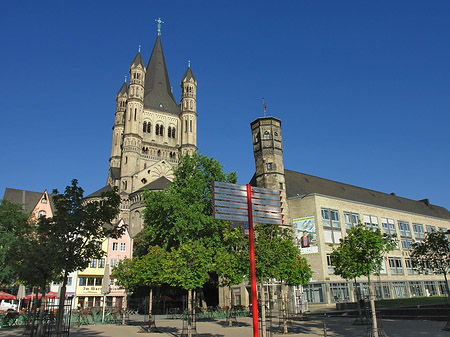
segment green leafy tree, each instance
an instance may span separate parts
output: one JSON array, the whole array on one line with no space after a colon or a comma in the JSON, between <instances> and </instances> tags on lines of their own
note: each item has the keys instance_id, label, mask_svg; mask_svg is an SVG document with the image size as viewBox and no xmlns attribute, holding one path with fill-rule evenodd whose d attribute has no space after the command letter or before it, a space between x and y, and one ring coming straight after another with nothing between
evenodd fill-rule
<instances>
[{"instance_id":1,"label":"green leafy tree","mask_svg":"<svg viewBox=\"0 0 450 337\"><path fill-rule=\"evenodd\" d=\"M115 189L101 194L100 198L85 200L83 196L84 190L79 185L75 178L70 185L66 187L64 193L60 194L57 190L53 191L52 202L53 200L54 213L52 218L39 218L39 230L43 233L48 233L52 238L52 244L58 252L58 258L53 266L55 271L63 274L63 281L61 289L61 298L65 298L68 274L73 271L85 269L88 265L90 259L101 259L105 253L101 248L102 242L108 237L120 237L125 230L125 226L114 225L113 221L119 212L120 197ZM64 301L60 301L59 314L57 318L57 332L61 332Z\"/></svg>"},{"instance_id":2,"label":"green leafy tree","mask_svg":"<svg viewBox=\"0 0 450 337\"><path fill-rule=\"evenodd\" d=\"M281 281L283 324L284 333L287 333L287 315L285 286L295 286L307 284L311 276L311 269L305 259L301 256L293 238L293 234L291 230L277 226L268 224L259 224L255 226L255 254L256 274L262 286L267 279L271 278L276 279ZM265 318L265 308L263 304L262 309L262 313L263 321ZM264 292L261 290L262 302L264 302ZM280 256L284 258L275 258Z\"/></svg>"},{"instance_id":3,"label":"green leafy tree","mask_svg":"<svg viewBox=\"0 0 450 337\"><path fill-rule=\"evenodd\" d=\"M413 250L410 254L413 265L422 273L428 273L432 272L438 274L442 274L445 279L445 283L449 304L450 306L450 292L447 275L450 268L450 244L448 236L445 232L439 231L437 232L427 233L424 241L413 243ZM444 330L450 330L450 318Z\"/></svg>"},{"instance_id":4,"label":"green leafy tree","mask_svg":"<svg viewBox=\"0 0 450 337\"><path fill-rule=\"evenodd\" d=\"M28 220L29 216L23 212L21 206L12 203L7 200L2 200L0 207L0 283L10 284L16 281L17 275L14 271L14 267L15 265L11 256L11 249L17 246L23 236L24 236L32 230Z\"/></svg>"},{"instance_id":5,"label":"green leafy tree","mask_svg":"<svg viewBox=\"0 0 450 337\"><path fill-rule=\"evenodd\" d=\"M192 291L203 286L209 278L209 273L213 267L212 250L208 248L200 241L189 241L191 242L182 243L176 248L172 247L169 257L166 261L165 269L167 274L167 281L169 285L180 287L188 292L188 337L192 336L193 309L192 306Z\"/></svg>"},{"instance_id":6,"label":"green leafy tree","mask_svg":"<svg viewBox=\"0 0 450 337\"><path fill-rule=\"evenodd\" d=\"M396 248L397 243L395 237L387 234L383 234L379 228L373 230L360 223L352 228L343 239L340 239L340 245L333 248L331 255L331 261L335 268L335 274L347 279L350 277L354 278L364 276L368 279L370 296L369 297L372 314L373 328L373 336L378 336L378 330L376 318L375 303L375 295L371 278L372 275L379 275L382 268L385 253L389 252Z\"/></svg>"},{"instance_id":7,"label":"green leafy tree","mask_svg":"<svg viewBox=\"0 0 450 337\"><path fill-rule=\"evenodd\" d=\"M224 221L214 220L212 214L212 180L236 183L236 173L224 173L222 167L217 160L195 153L191 155L185 155L181 158L179 166L174 169L174 179L167 189L160 191L147 191L144 195L144 226L136 241L137 246L136 255L145 255L149 245L158 245L166 250L192 240L201 242L209 248L218 248L222 246L224 229L228 224Z\"/></svg>"}]
</instances>

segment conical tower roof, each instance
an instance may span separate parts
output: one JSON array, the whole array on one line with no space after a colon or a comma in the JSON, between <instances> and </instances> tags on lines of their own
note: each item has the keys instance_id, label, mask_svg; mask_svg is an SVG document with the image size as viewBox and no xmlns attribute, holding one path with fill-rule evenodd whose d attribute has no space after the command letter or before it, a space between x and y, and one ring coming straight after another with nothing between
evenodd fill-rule
<instances>
[{"instance_id":1,"label":"conical tower roof","mask_svg":"<svg viewBox=\"0 0 450 337\"><path fill-rule=\"evenodd\" d=\"M195 83L196 81L196 80L190 67L191 66L189 66L184 75L182 78L182 82L186 80L188 80L193 79Z\"/></svg>"},{"instance_id":2,"label":"conical tower roof","mask_svg":"<svg viewBox=\"0 0 450 337\"><path fill-rule=\"evenodd\" d=\"M130 68L134 67L138 67L136 66L141 65L143 69L144 67L145 69L145 64L141 55L140 50L135 57L133 61L130 66Z\"/></svg>"},{"instance_id":3,"label":"conical tower roof","mask_svg":"<svg viewBox=\"0 0 450 337\"><path fill-rule=\"evenodd\" d=\"M126 82L125 81L117 94L116 98L117 97L124 95L126 96L128 93L128 87Z\"/></svg>"},{"instance_id":4,"label":"conical tower roof","mask_svg":"<svg viewBox=\"0 0 450 337\"><path fill-rule=\"evenodd\" d=\"M179 114L180 108L177 104L172 93L164 56L160 38L158 34L150 59L148 63L145 81L144 104L144 108L148 108L171 113Z\"/></svg>"}]
</instances>

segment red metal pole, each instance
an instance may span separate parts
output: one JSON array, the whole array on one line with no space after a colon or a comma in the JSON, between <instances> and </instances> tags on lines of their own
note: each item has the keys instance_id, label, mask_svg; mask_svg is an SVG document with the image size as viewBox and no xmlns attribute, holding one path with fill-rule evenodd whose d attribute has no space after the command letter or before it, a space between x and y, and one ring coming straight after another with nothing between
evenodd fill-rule
<instances>
[{"instance_id":1,"label":"red metal pole","mask_svg":"<svg viewBox=\"0 0 450 337\"><path fill-rule=\"evenodd\" d=\"M257 294L256 280L255 261L254 241L253 224L252 212L251 191L251 185L247 183L247 198L248 210L249 232L249 237L250 259L251 286L252 300L252 305L253 327L253 337L259 337L258 317Z\"/></svg>"}]
</instances>

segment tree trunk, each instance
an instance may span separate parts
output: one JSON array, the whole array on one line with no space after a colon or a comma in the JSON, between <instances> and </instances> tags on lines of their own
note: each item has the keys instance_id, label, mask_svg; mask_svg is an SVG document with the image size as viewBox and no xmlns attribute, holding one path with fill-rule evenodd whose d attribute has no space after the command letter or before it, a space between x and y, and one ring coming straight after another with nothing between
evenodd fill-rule
<instances>
[{"instance_id":1,"label":"tree trunk","mask_svg":"<svg viewBox=\"0 0 450 337\"><path fill-rule=\"evenodd\" d=\"M187 305L188 307L187 326L187 331L188 337L192 337L192 289L189 289L188 292L188 301Z\"/></svg>"},{"instance_id":2,"label":"tree trunk","mask_svg":"<svg viewBox=\"0 0 450 337\"><path fill-rule=\"evenodd\" d=\"M266 337L266 313L265 308L266 310L265 303L265 299L264 282L262 277L261 279L261 337Z\"/></svg>"},{"instance_id":3,"label":"tree trunk","mask_svg":"<svg viewBox=\"0 0 450 337\"><path fill-rule=\"evenodd\" d=\"M373 335L374 337L378 337L378 330L376 313L375 302L375 296L374 287L370 279L370 277L368 277L369 289L369 297L371 310L372 316L372 327Z\"/></svg>"},{"instance_id":4,"label":"tree trunk","mask_svg":"<svg viewBox=\"0 0 450 337\"><path fill-rule=\"evenodd\" d=\"M283 282L281 284L281 289L282 305L283 323L283 333L286 334L288 333L287 320L286 300L285 287L285 286Z\"/></svg>"},{"instance_id":5,"label":"tree trunk","mask_svg":"<svg viewBox=\"0 0 450 337\"><path fill-rule=\"evenodd\" d=\"M227 316L228 322L228 326L231 327L232 327L232 323L231 310L232 300L231 295L232 297L230 285L226 288L228 289L226 295L225 305L228 310Z\"/></svg>"},{"instance_id":6,"label":"tree trunk","mask_svg":"<svg viewBox=\"0 0 450 337\"><path fill-rule=\"evenodd\" d=\"M358 316L359 324L363 324L362 311L362 309L360 301L361 297L360 295L360 291L357 285L357 281L355 277L354 281L355 287L355 293L357 305L358 312Z\"/></svg>"},{"instance_id":7,"label":"tree trunk","mask_svg":"<svg viewBox=\"0 0 450 337\"><path fill-rule=\"evenodd\" d=\"M34 331L36 317L37 309L38 300L39 290L36 293L36 295L34 301L32 301L33 305L32 304L33 312L32 316L31 333L31 337L33 337L35 336ZM33 293L34 295L34 291L33 289Z\"/></svg>"},{"instance_id":8,"label":"tree trunk","mask_svg":"<svg viewBox=\"0 0 450 337\"><path fill-rule=\"evenodd\" d=\"M64 308L66 293L66 288L68 276L68 272L66 271L65 270L63 279L63 283L60 290L59 298L59 302L56 320L56 335L59 336L61 335L63 325L64 315Z\"/></svg>"},{"instance_id":9,"label":"tree trunk","mask_svg":"<svg viewBox=\"0 0 450 337\"><path fill-rule=\"evenodd\" d=\"M152 314L153 310L153 289L151 286L149 294L149 324L151 325L153 318Z\"/></svg>"},{"instance_id":10,"label":"tree trunk","mask_svg":"<svg viewBox=\"0 0 450 337\"><path fill-rule=\"evenodd\" d=\"M43 335L43 320L45 308L45 283L41 288L41 293L42 293L40 309L38 323L37 334L35 334L39 337Z\"/></svg>"},{"instance_id":11,"label":"tree trunk","mask_svg":"<svg viewBox=\"0 0 450 337\"><path fill-rule=\"evenodd\" d=\"M126 312L128 305L128 295L126 289L125 292L122 305L122 325L126 325Z\"/></svg>"}]
</instances>

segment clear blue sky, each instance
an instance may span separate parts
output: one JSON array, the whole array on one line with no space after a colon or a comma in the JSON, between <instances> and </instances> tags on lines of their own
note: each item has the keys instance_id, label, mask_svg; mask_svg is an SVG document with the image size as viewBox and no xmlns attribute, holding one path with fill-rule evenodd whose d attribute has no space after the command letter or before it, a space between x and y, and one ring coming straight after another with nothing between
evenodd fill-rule
<instances>
[{"instance_id":1,"label":"clear blue sky","mask_svg":"<svg viewBox=\"0 0 450 337\"><path fill-rule=\"evenodd\" d=\"M131 1L5 1L0 12L0 60L1 134L0 197L6 187L40 191L56 188L61 190L76 177L88 195L106 184L115 109L115 97L141 43L144 60L148 61L156 36L156 18L163 18L162 41L171 83L178 101L180 94L179 83L189 60L198 84L198 147L201 153L218 159L227 171L237 171L240 183L247 183L255 171L249 123L262 115L262 96L266 101L268 114L282 120L285 168L413 199L429 198L431 203L450 208L450 4L449 0L419 1L319 1Z\"/></svg>"}]
</instances>

